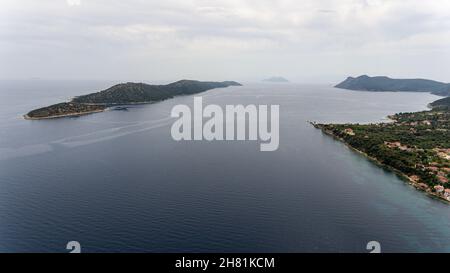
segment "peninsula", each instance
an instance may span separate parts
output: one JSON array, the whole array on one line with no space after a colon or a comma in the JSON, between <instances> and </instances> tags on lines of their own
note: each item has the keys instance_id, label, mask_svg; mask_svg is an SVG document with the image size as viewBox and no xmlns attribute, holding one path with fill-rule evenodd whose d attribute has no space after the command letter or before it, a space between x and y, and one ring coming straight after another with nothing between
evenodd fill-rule
<instances>
[{"instance_id":1,"label":"peninsula","mask_svg":"<svg viewBox=\"0 0 450 273\"><path fill-rule=\"evenodd\" d=\"M430 108L431 107L434 109L443 109L450 108L450 97L446 97L446 98L441 99L434 102L430 104Z\"/></svg>"},{"instance_id":2,"label":"peninsula","mask_svg":"<svg viewBox=\"0 0 450 273\"><path fill-rule=\"evenodd\" d=\"M450 116L449 97L430 104L433 108L429 111L410 113L401 113L389 116L394 122L362 125L358 124L325 124L311 123L317 128L343 142L350 147L371 159L376 163L396 172L413 186L431 195L450 202Z\"/></svg>"},{"instance_id":3,"label":"peninsula","mask_svg":"<svg viewBox=\"0 0 450 273\"><path fill-rule=\"evenodd\" d=\"M205 82L190 80L183 80L165 85L151 85L143 83L124 83L115 85L105 90L98 92L80 96L74 98L69 102L65 102L41 108L31 111L24 116L25 119L35 120L56 118L73 116L77 116L104 111L109 107L116 105L122 105L151 103L169 99L181 95L189 95L199 93L216 88L223 88L231 86L241 86L241 84L233 81L217 82Z\"/></svg>"},{"instance_id":4,"label":"peninsula","mask_svg":"<svg viewBox=\"0 0 450 273\"><path fill-rule=\"evenodd\" d=\"M411 92L429 92L436 95L446 96L450 96L450 84L426 79L394 79L384 76L370 77L366 75L363 75L358 77L349 77L344 81L334 86L337 88L352 90L381 92L386 91Z\"/></svg>"}]
</instances>

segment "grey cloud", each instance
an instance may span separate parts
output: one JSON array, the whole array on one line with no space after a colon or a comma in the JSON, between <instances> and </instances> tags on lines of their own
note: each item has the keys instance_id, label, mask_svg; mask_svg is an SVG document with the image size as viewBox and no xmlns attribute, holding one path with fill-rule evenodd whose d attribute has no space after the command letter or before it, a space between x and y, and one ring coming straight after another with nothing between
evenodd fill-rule
<instances>
[{"instance_id":1,"label":"grey cloud","mask_svg":"<svg viewBox=\"0 0 450 273\"><path fill-rule=\"evenodd\" d=\"M401 60L416 60L415 76L426 76L427 71L423 66L429 64L431 59L449 60L449 49L445 49L442 45L450 35L450 3L443 0L430 1L336 0L272 1L268 0L186 1L179 0L155 1L83 0L80 5L69 6L65 0L57 1L5 0L4 8L0 12L0 57L9 64L0 68L0 76L8 78L28 77L125 78L141 78L148 74L163 79L186 75L199 77L215 75L219 77L238 75L249 78L256 78L273 73L294 77L306 73L315 73L315 78L322 74L368 73L377 69L383 74L383 66L379 62L396 53L396 63L389 62L390 67L385 69L403 75ZM448 65L444 64L434 75L438 79L450 71ZM167 67L167 69L155 69L155 67ZM80 69L87 66L91 69Z\"/></svg>"}]
</instances>

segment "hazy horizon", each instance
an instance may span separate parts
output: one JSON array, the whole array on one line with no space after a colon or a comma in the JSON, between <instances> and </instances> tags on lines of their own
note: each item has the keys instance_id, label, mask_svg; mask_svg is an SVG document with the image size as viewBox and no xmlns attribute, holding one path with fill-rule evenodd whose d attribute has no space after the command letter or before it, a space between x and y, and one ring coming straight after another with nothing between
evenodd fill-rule
<instances>
[{"instance_id":1,"label":"hazy horizon","mask_svg":"<svg viewBox=\"0 0 450 273\"><path fill-rule=\"evenodd\" d=\"M3 64L0 68L0 79L58 79L71 80L78 79L124 81L172 81L180 79L256 81L273 76L282 76L293 82L337 84L348 76L357 76L364 74L397 78L426 78L450 83L450 2L445 0L425 1L416 0L400 1L369 0L279 1L211 1L193 0L189 1L173 0L161 2L155 1L57 0L0 0L2 5L0 12L0 56Z\"/></svg>"}]
</instances>

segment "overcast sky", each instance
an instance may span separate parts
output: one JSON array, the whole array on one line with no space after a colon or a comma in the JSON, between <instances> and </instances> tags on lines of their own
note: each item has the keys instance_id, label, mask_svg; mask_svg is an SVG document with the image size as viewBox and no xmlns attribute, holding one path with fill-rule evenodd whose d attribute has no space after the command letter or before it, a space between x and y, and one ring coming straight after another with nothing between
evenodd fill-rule
<instances>
[{"instance_id":1,"label":"overcast sky","mask_svg":"<svg viewBox=\"0 0 450 273\"><path fill-rule=\"evenodd\" d=\"M141 81L174 80L184 78L206 80L258 80L271 76L283 76L297 82L333 82L350 75L368 74L407 78L428 78L450 82L450 0L325 0L217 0L213 1L191 0L0 0L0 78L5 79L41 78L46 79L102 79L126 81Z\"/></svg>"}]
</instances>

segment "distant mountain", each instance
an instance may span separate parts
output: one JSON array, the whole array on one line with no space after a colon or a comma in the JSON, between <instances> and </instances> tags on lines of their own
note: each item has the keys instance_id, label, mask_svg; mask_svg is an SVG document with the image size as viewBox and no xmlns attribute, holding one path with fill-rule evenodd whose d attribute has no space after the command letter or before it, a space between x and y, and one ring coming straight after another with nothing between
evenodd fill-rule
<instances>
[{"instance_id":1,"label":"distant mountain","mask_svg":"<svg viewBox=\"0 0 450 273\"><path fill-rule=\"evenodd\" d=\"M290 82L288 80L282 77L271 77L267 79L265 79L262 81L269 82L284 83Z\"/></svg>"},{"instance_id":2,"label":"distant mountain","mask_svg":"<svg viewBox=\"0 0 450 273\"><path fill-rule=\"evenodd\" d=\"M171 98L178 95L186 95L198 93L216 88L222 88L232 86L240 86L241 84L232 81L218 82L203 82L191 80L182 80L166 85L151 85L143 83L125 83L116 85L99 92L81 96L75 97L72 101L78 103L101 104L116 104L141 103L159 101Z\"/></svg>"},{"instance_id":3,"label":"distant mountain","mask_svg":"<svg viewBox=\"0 0 450 273\"><path fill-rule=\"evenodd\" d=\"M335 86L337 88L347 89L351 90L372 91L390 91L425 92L430 92L437 95L448 96L450 95L450 84L431 80L421 79L393 79L386 77L382 76L374 77L370 77L365 75L355 78L349 77L344 81Z\"/></svg>"},{"instance_id":4,"label":"distant mountain","mask_svg":"<svg viewBox=\"0 0 450 273\"><path fill-rule=\"evenodd\" d=\"M430 105L433 109L440 108L450 108L450 97L448 97L436 101L430 104Z\"/></svg>"},{"instance_id":5,"label":"distant mountain","mask_svg":"<svg viewBox=\"0 0 450 273\"><path fill-rule=\"evenodd\" d=\"M152 85L141 83L128 83L118 84L102 91L76 97L72 101L57 104L41 108L31 111L23 117L26 119L44 119L82 115L104 111L110 106L117 105L122 105L138 103L147 103L160 101L174 97L174 96L195 94L216 88L223 88L231 86L241 86L241 84L233 81L217 82L203 82L191 80L183 80L165 85Z\"/></svg>"}]
</instances>

